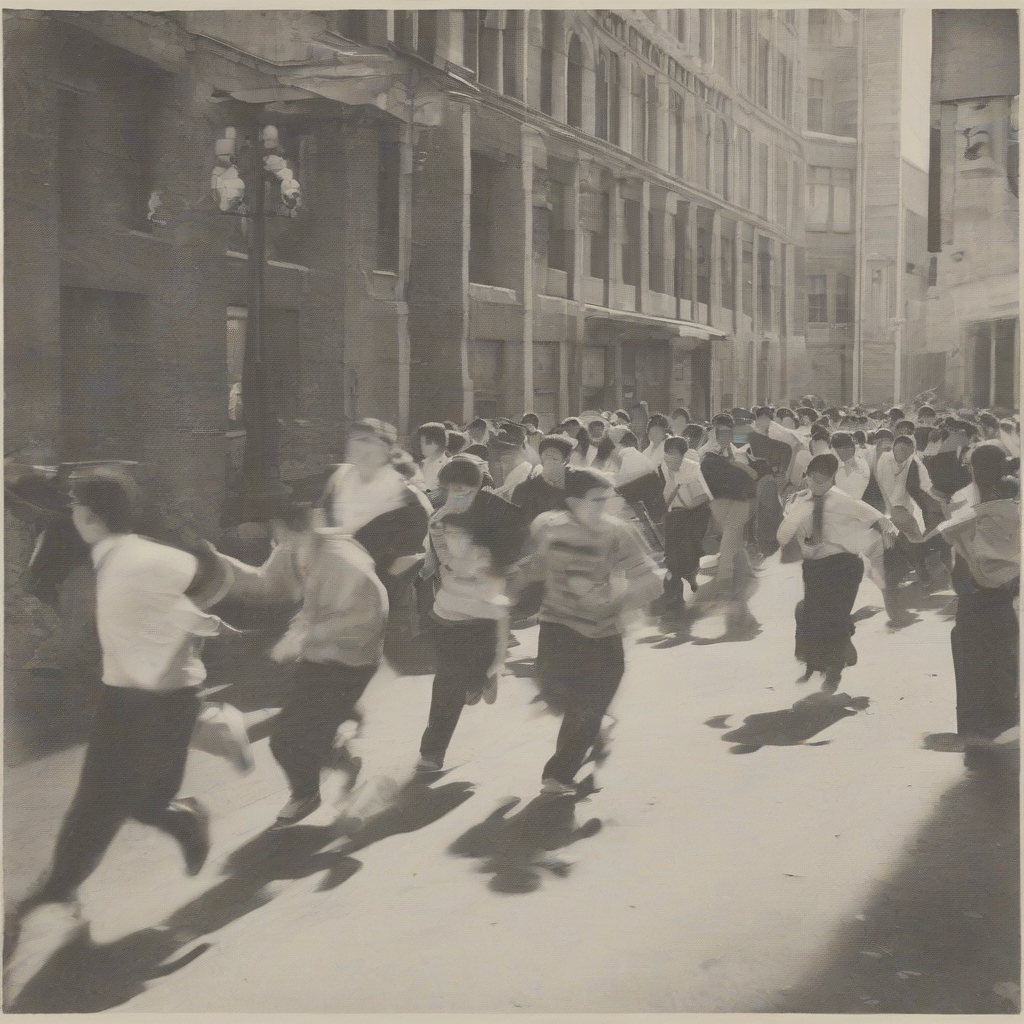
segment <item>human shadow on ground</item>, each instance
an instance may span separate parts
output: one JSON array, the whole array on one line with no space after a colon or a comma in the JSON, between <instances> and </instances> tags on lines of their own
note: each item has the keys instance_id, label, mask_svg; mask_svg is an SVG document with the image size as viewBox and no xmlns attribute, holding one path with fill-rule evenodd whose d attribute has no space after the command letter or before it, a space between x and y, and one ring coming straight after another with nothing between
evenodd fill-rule
<instances>
[{"instance_id":1,"label":"human shadow on ground","mask_svg":"<svg viewBox=\"0 0 1024 1024\"><path fill-rule=\"evenodd\" d=\"M519 797L508 797L481 823L470 828L450 846L448 852L454 856L480 859L479 872L493 876L487 885L492 891L510 894L524 894L536 891L541 887L544 873L564 878L571 873L572 863L550 855L555 851L597 834L603 825L599 818L590 818L581 825L576 822L576 805L583 795L554 797L541 794L509 818L509 812L521 802Z\"/></svg>"},{"instance_id":2,"label":"human shadow on ground","mask_svg":"<svg viewBox=\"0 0 1024 1024\"><path fill-rule=\"evenodd\" d=\"M723 741L734 744L730 752L736 754L753 753L765 746L787 746L807 744L808 740L837 722L867 708L870 702L868 697L852 697L846 693L830 693L822 691L813 693L793 704L791 708L747 716L741 726L722 735ZM705 724L712 728L727 729L729 715L721 715L708 720ZM813 745L823 745L829 741L822 741Z\"/></svg>"},{"instance_id":3,"label":"human shadow on ground","mask_svg":"<svg viewBox=\"0 0 1024 1024\"><path fill-rule=\"evenodd\" d=\"M316 890L324 892L340 887L363 867L353 854L392 836L416 831L442 818L471 797L473 789L470 783L456 782L433 788L415 777L396 792L393 801L363 822L343 817L327 826L304 825L261 832L232 853L223 866L224 879L180 908L158 926L143 929L105 945L94 944L85 938L63 949L34 976L8 1011L23 1013L84 1013L114 1009L145 990L148 982L183 968L212 947L212 942L193 944L270 903L278 893L275 883L299 880L326 871Z\"/></svg>"}]
</instances>

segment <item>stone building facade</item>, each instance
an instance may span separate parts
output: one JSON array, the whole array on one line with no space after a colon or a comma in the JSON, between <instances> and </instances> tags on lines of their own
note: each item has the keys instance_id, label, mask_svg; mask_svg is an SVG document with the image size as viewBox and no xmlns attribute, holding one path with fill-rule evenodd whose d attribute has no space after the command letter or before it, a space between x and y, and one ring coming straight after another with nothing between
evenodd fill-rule
<instances>
[{"instance_id":1,"label":"stone building facade","mask_svg":"<svg viewBox=\"0 0 1024 1024\"><path fill-rule=\"evenodd\" d=\"M248 221L220 213L209 189L215 142L230 124L242 134L274 123L305 194L298 217L269 220L264 317L284 480L308 476L339 457L346 422L370 414L394 421L405 436L421 421L537 411L546 424L587 406L690 406L695 414L800 393L812 386L804 345L804 143L797 85L805 79L799 17L796 11L703 10L607 11L5 12L6 430L8 456L35 463L126 457L152 468L153 486L187 519L213 532L243 437L227 398L239 378L247 311Z\"/></svg>"}]
</instances>

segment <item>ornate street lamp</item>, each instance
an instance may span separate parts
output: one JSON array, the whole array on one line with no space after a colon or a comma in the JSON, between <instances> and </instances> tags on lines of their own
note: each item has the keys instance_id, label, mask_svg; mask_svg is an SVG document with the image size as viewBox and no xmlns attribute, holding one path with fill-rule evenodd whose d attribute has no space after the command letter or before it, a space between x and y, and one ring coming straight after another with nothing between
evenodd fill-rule
<instances>
[{"instance_id":1,"label":"ornate street lamp","mask_svg":"<svg viewBox=\"0 0 1024 1024\"><path fill-rule=\"evenodd\" d=\"M243 459L245 486L243 520L264 519L268 502L291 492L279 479L277 418L263 327L264 277L266 258L266 217L271 216L295 217L302 201L301 189L281 147L277 128L270 124L261 128L251 125L247 137L239 138L235 127L227 127L215 146L216 161L211 178L211 188L221 213L245 218L248 223L248 308L242 376L242 416L246 434ZM279 194L268 202L268 192Z\"/></svg>"}]
</instances>

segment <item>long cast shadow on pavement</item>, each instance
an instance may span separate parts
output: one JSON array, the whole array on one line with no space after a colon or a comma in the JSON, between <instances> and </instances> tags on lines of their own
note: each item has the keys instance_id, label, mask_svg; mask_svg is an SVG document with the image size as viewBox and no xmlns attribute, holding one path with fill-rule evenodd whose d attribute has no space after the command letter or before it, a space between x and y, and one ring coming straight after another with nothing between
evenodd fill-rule
<instances>
[{"instance_id":1,"label":"long cast shadow on pavement","mask_svg":"<svg viewBox=\"0 0 1024 1024\"><path fill-rule=\"evenodd\" d=\"M817 964L800 983L755 1005L734 1007L735 1012L781 1013L992 1014L1019 1013L1021 962L1019 823L1019 751L1008 750L991 756L993 763L980 764L940 798L933 814L909 844L890 875L878 883L860 911L840 927Z\"/></svg>"},{"instance_id":2,"label":"long cast shadow on pavement","mask_svg":"<svg viewBox=\"0 0 1024 1024\"><path fill-rule=\"evenodd\" d=\"M724 734L722 740L735 745L729 751L736 754L753 753L765 746L788 746L804 744L813 737L842 719L856 714L869 706L869 697L853 697L845 693L814 692L785 709L746 716L743 725ZM725 729L730 715L722 715L708 720L705 724L713 728ZM817 746L829 741L820 741Z\"/></svg>"},{"instance_id":3,"label":"long cast shadow on pavement","mask_svg":"<svg viewBox=\"0 0 1024 1024\"><path fill-rule=\"evenodd\" d=\"M147 982L179 970L207 951L213 943L192 944L268 904L277 895L273 882L303 879L326 870L317 890L325 892L339 887L361 869L362 863L351 855L391 836L412 832L439 820L472 796L472 784L459 782L431 788L414 778L401 789L391 804L365 822L351 837L352 820L343 818L328 826L300 825L261 833L232 853L224 867L225 879L175 912L160 926L144 929L102 947L84 940L62 950L32 979L8 1013L73 1013L96 1012L118 1007L145 990Z\"/></svg>"},{"instance_id":4,"label":"long cast shadow on pavement","mask_svg":"<svg viewBox=\"0 0 1024 1024\"><path fill-rule=\"evenodd\" d=\"M520 894L533 892L541 888L543 872L559 877L567 877L572 868L572 863L550 855L555 851L597 834L603 826L599 818L592 818L577 826L576 805L583 796L572 797L538 796L509 818L508 813L521 802L519 797L506 798L484 821L468 830L451 845L448 852L454 856L481 859L479 872L493 875L488 888L499 893Z\"/></svg>"}]
</instances>

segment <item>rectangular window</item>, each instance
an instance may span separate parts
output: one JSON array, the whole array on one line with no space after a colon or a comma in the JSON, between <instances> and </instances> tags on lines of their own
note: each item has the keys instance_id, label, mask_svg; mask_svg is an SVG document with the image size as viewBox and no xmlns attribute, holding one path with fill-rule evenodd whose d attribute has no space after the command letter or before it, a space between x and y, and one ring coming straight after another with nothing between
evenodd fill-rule
<instances>
[{"instance_id":1,"label":"rectangular window","mask_svg":"<svg viewBox=\"0 0 1024 1024\"><path fill-rule=\"evenodd\" d=\"M730 171L729 160L730 156L729 131L727 124L723 119L719 118L716 124L714 163L715 192L727 200L730 198L729 177Z\"/></svg>"},{"instance_id":2,"label":"rectangular window","mask_svg":"<svg viewBox=\"0 0 1024 1024\"><path fill-rule=\"evenodd\" d=\"M395 10L394 15L394 43L398 48L408 51L413 51L415 47L415 30L416 12L412 10Z\"/></svg>"},{"instance_id":3,"label":"rectangular window","mask_svg":"<svg viewBox=\"0 0 1024 1024\"><path fill-rule=\"evenodd\" d=\"M470 280L475 283L487 285L497 285L496 271L495 202L500 193L500 178L501 166L495 161L475 152L471 156L470 239L469 270Z\"/></svg>"},{"instance_id":4,"label":"rectangular window","mask_svg":"<svg viewBox=\"0 0 1024 1024\"><path fill-rule=\"evenodd\" d=\"M581 196L581 219L583 229L589 238L589 275L605 281L609 278L608 254L610 230L610 195L606 192L583 192Z\"/></svg>"},{"instance_id":5,"label":"rectangular window","mask_svg":"<svg viewBox=\"0 0 1024 1024\"><path fill-rule=\"evenodd\" d=\"M521 78L522 66L522 25L524 16L523 12L509 9L503 12L505 17L505 27L502 33L502 66L503 70L502 91L507 96L522 98Z\"/></svg>"},{"instance_id":6,"label":"rectangular window","mask_svg":"<svg viewBox=\"0 0 1024 1024\"><path fill-rule=\"evenodd\" d=\"M769 147L767 143L760 143L758 150L758 204L757 213L764 218L768 217L769 194Z\"/></svg>"},{"instance_id":7,"label":"rectangular window","mask_svg":"<svg viewBox=\"0 0 1024 1024\"><path fill-rule=\"evenodd\" d=\"M808 323L828 323L827 280L826 275L807 275Z\"/></svg>"},{"instance_id":8,"label":"rectangular window","mask_svg":"<svg viewBox=\"0 0 1024 1024\"><path fill-rule=\"evenodd\" d=\"M542 35L540 61L541 78L540 83L540 108L543 113L551 115L552 111L553 85L556 41L559 23L559 13L554 11L545 11L542 15Z\"/></svg>"},{"instance_id":9,"label":"rectangular window","mask_svg":"<svg viewBox=\"0 0 1024 1024\"><path fill-rule=\"evenodd\" d=\"M696 178L697 184L705 188L709 187L708 175L709 153L709 148L707 132L705 125L710 116L702 113L697 113L695 121L696 143L697 148L696 157Z\"/></svg>"},{"instance_id":10,"label":"rectangular window","mask_svg":"<svg viewBox=\"0 0 1024 1024\"><path fill-rule=\"evenodd\" d=\"M462 13L463 21L463 54L462 65L473 72L477 72L478 60L478 38L480 26L479 12L475 10L467 10Z\"/></svg>"},{"instance_id":11,"label":"rectangular window","mask_svg":"<svg viewBox=\"0 0 1024 1024\"><path fill-rule=\"evenodd\" d=\"M806 186L805 217L805 228L810 231L827 231L829 222L829 168L813 167L807 167Z\"/></svg>"},{"instance_id":12,"label":"rectangular window","mask_svg":"<svg viewBox=\"0 0 1024 1024\"><path fill-rule=\"evenodd\" d=\"M757 76L757 103L765 109L769 109L771 73L770 46L769 41L758 35Z\"/></svg>"},{"instance_id":13,"label":"rectangular window","mask_svg":"<svg viewBox=\"0 0 1024 1024\"><path fill-rule=\"evenodd\" d=\"M748 96L753 98L755 90L756 66L756 50L754 41L755 31L752 11L746 10L741 13L740 42L740 73L741 85Z\"/></svg>"},{"instance_id":14,"label":"rectangular window","mask_svg":"<svg viewBox=\"0 0 1024 1024\"><path fill-rule=\"evenodd\" d=\"M783 151L776 149L775 186L776 199L775 220L785 231L789 225L789 163L787 155Z\"/></svg>"},{"instance_id":15,"label":"rectangular window","mask_svg":"<svg viewBox=\"0 0 1024 1024\"><path fill-rule=\"evenodd\" d=\"M824 80L808 78L807 127L809 131L824 132Z\"/></svg>"},{"instance_id":16,"label":"rectangular window","mask_svg":"<svg viewBox=\"0 0 1024 1024\"><path fill-rule=\"evenodd\" d=\"M400 145L397 141L381 140L378 146L377 234L376 269L398 273L399 244L400 174L401 156Z\"/></svg>"},{"instance_id":17,"label":"rectangular window","mask_svg":"<svg viewBox=\"0 0 1024 1024\"><path fill-rule=\"evenodd\" d=\"M631 121L632 136L631 141L631 152L642 159L646 157L647 114L646 97L646 77L641 71L639 65L633 64L630 69Z\"/></svg>"},{"instance_id":18,"label":"rectangular window","mask_svg":"<svg viewBox=\"0 0 1024 1024\"><path fill-rule=\"evenodd\" d=\"M752 225L744 224L743 230L741 268L742 278L742 312L750 317L754 316L753 300L754 278L754 230Z\"/></svg>"},{"instance_id":19,"label":"rectangular window","mask_svg":"<svg viewBox=\"0 0 1024 1024\"><path fill-rule=\"evenodd\" d=\"M773 241L761 235L758 240L758 315L760 330L770 330L772 326L772 279Z\"/></svg>"},{"instance_id":20,"label":"rectangular window","mask_svg":"<svg viewBox=\"0 0 1024 1024\"><path fill-rule=\"evenodd\" d=\"M417 13L417 54L425 60L432 63L435 59L437 36L437 10L422 10Z\"/></svg>"},{"instance_id":21,"label":"rectangular window","mask_svg":"<svg viewBox=\"0 0 1024 1024\"><path fill-rule=\"evenodd\" d=\"M608 63L608 132L607 141L615 145L621 145L621 83L620 62L617 54L611 52Z\"/></svg>"},{"instance_id":22,"label":"rectangular window","mask_svg":"<svg viewBox=\"0 0 1024 1024\"><path fill-rule=\"evenodd\" d=\"M655 165L658 161L658 146L659 142L658 131L658 96L656 75L645 76L646 100L646 159Z\"/></svg>"},{"instance_id":23,"label":"rectangular window","mask_svg":"<svg viewBox=\"0 0 1024 1024\"><path fill-rule=\"evenodd\" d=\"M674 220L675 283L675 296L681 299L688 300L692 298L691 282L692 272L688 219L688 204L679 202Z\"/></svg>"},{"instance_id":24,"label":"rectangular window","mask_svg":"<svg viewBox=\"0 0 1024 1024\"><path fill-rule=\"evenodd\" d=\"M713 211L697 208L697 302L710 306L710 284L712 264L712 235Z\"/></svg>"},{"instance_id":25,"label":"rectangular window","mask_svg":"<svg viewBox=\"0 0 1024 1024\"><path fill-rule=\"evenodd\" d=\"M609 140L609 104L608 55L606 51L600 50L598 56L595 74L595 133L597 137L605 140Z\"/></svg>"},{"instance_id":26,"label":"rectangular window","mask_svg":"<svg viewBox=\"0 0 1024 1024\"><path fill-rule=\"evenodd\" d=\"M572 233L565 228L568 221L567 211L566 186L559 180L549 179L547 186L551 207L549 213L548 262L549 268L569 273L571 261Z\"/></svg>"},{"instance_id":27,"label":"rectangular window","mask_svg":"<svg viewBox=\"0 0 1024 1024\"><path fill-rule=\"evenodd\" d=\"M639 287L641 262L641 225L642 205L639 201L624 199L623 222L624 235L621 247L622 254L621 277L623 284Z\"/></svg>"},{"instance_id":28,"label":"rectangular window","mask_svg":"<svg viewBox=\"0 0 1024 1024\"><path fill-rule=\"evenodd\" d=\"M853 300L852 279L849 275L841 274L835 274L835 299L834 303L835 323L848 324L853 322Z\"/></svg>"},{"instance_id":29,"label":"rectangular window","mask_svg":"<svg viewBox=\"0 0 1024 1024\"><path fill-rule=\"evenodd\" d=\"M808 11L808 42L811 47L824 47L828 45L828 25L829 11L822 9Z\"/></svg>"},{"instance_id":30,"label":"rectangular window","mask_svg":"<svg viewBox=\"0 0 1024 1024\"><path fill-rule=\"evenodd\" d=\"M833 168L832 173L832 231L839 233L849 233L851 229L851 172L847 169Z\"/></svg>"},{"instance_id":31,"label":"rectangular window","mask_svg":"<svg viewBox=\"0 0 1024 1024\"><path fill-rule=\"evenodd\" d=\"M687 11L683 10L677 10L669 13L675 15L675 35L678 41L684 46L687 44Z\"/></svg>"},{"instance_id":32,"label":"rectangular window","mask_svg":"<svg viewBox=\"0 0 1024 1024\"><path fill-rule=\"evenodd\" d=\"M478 80L483 86L496 90L500 87L501 69L500 59L501 47L501 34L500 29L502 12L497 10L479 10L478 15Z\"/></svg>"},{"instance_id":33,"label":"rectangular window","mask_svg":"<svg viewBox=\"0 0 1024 1024\"><path fill-rule=\"evenodd\" d=\"M664 242L665 214L664 210L651 209L648 216L649 254L649 276L648 285L651 292L664 293L668 292L665 286L665 247Z\"/></svg>"},{"instance_id":34,"label":"rectangular window","mask_svg":"<svg viewBox=\"0 0 1024 1024\"><path fill-rule=\"evenodd\" d=\"M684 97L679 93L672 90L669 94L669 155L671 172L678 178L685 178L684 147L685 132L684 109Z\"/></svg>"},{"instance_id":35,"label":"rectangular window","mask_svg":"<svg viewBox=\"0 0 1024 1024\"><path fill-rule=\"evenodd\" d=\"M752 144L752 137L750 131L744 128L737 128L738 163L738 191L737 202L747 209L751 208Z\"/></svg>"},{"instance_id":36,"label":"rectangular window","mask_svg":"<svg viewBox=\"0 0 1024 1024\"><path fill-rule=\"evenodd\" d=\"M720 249L721 301L723 308L731 310L735 308L734 240L735 236L735 223L723 219L721 226Z\"/></svg>"},{"instance_id":37,"label":"rectangular window","mask_svg":"<svg viewBox=\"0 0 1024 1024\"><path fill-rule=\"evenodd\" d=\"M715 23L715 50L714 54L715 66L726 80L731 83L732 79L732 11L725 9L718 9L714 11Z\"/></svg>"},{"instance_id":38,"label":"rectangular window","mask_svg":"<svg viewBox=\"0 0 1024 1024\"><path fill-rule=\"evenodd\" d=\"M709 63L712 59L713 45L712 34L713 30L712 23L712 18L713 12L709 10L699 10L699 55L701 60Z\"/></svg>"},{"instance_id":39,"label":"rectangular window","mask_svg":"<svg viewBox=\"0 0 1024 1024\"><path fill-rule=\"evenodd\" d=\"M503 341L472 339L469 344L469 371L474 391L474 414L481 416L495 418L501 414L501 398L503 390Z\"/></svg>"}]
</instances>

